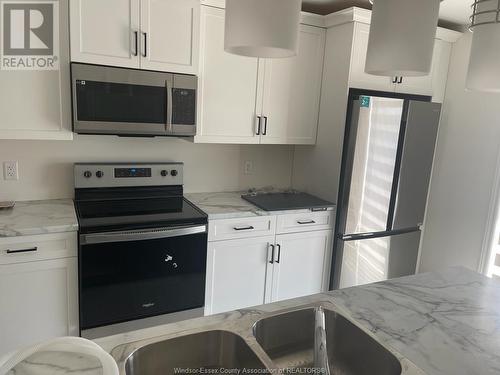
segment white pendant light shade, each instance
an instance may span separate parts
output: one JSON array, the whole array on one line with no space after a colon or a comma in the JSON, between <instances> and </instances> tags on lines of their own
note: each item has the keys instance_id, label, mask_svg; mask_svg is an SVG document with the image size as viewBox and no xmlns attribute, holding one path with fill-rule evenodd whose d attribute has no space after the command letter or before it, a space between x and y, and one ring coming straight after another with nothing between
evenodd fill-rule
<instances>
[{"instance_id":1,"label":"white pendant light shade","mask_svg":"<svg viewBox=\"0 0 500 375\"><path fill-rule=\"evenodd\" d=\"M301 4L301 0L226 0L225 31L225 51L239 55L255 57L278 58L291 57L297 54Z\"/></svg>"},{"instance_id":2,"label":"white pendant light shade","mask_svg":"<svg viewBox=\"0 0 500 375\"><path fill-rule=\"evenodd\" d=\"M500 6L498 0L476 2L475 4L471 27L473 31L473 36L468 74L466 83L466 87L472 90L488 92L500 92L500 25L498 17Z\"/></svg>"},{"instance_id":3,"label":"white pendant light shade","mask_svg":"<svg viewBox=\"0 0 500 375\"><path fill-rule=\"evenodd\" d=\"M368 49L365 70L368 74L393 77L394 76L422 76L430 74L436 32L439 14L440 0L374 0L370 30Z\"/></svg>"}]
</instances>

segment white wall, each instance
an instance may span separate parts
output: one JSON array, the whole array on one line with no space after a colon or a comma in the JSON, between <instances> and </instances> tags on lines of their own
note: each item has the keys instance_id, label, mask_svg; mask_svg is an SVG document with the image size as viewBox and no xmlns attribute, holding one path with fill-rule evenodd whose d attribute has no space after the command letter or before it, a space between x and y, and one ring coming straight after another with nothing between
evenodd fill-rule
<instances>
[{"instance_id":1,"label":"white wall","mask_svg":"<svg viewBox=\"0 0 500 375\"><path fill-rule=\"evenodd\" d=\"M20 181L5 181L0 172L0 200L29 200L73 197L73 162L121 162L180 161L185 163L185 192L196 192L229 191L265 186L290 187L293 147L285 146L251 145L253 146L194 144L180 139L166 138L143 139L139 138L121 138L109 136L75 136L75 141L22 141L0 140L0 161L19 160ZM250 175L243 175L243 165L245 160L254 161L254 172Z\"/></svg>"},{"instance_id":2,"label":"white wall","mask_svg":"<svg viewBox=\"0 0 500 375\"><path fill-rule=\"evenodd\" d=\"M420 271L423 272L453 265L461 265L474 269L478 269L481 253L481 249L485 233L500 141L500 95L464 91L470 49L471 35L467 34L453 46L446 96L444 103L429 199L425 230L423 238Z\"/></svg>"}]
</instances>

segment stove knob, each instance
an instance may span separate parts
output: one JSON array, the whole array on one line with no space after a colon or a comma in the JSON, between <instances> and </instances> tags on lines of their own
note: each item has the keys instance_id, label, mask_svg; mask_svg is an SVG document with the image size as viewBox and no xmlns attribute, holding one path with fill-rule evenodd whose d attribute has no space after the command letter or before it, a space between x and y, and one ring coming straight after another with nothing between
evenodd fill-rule
<instances>
[{"instance_id":1,"label":"stove knob","mask_svg":"<svg viewBox=\"0 0 500 375\"><path fill-rule=\"evenodd\" d=\"M96 177L98 178L102 178L104 175L105 174L101 171L97 171L96 173Z\"/></svg>"},{"instance_id":2,"label":"stove knob","mask_svg":"<svg viewBox=\"0 0 500 375\"><path fill-rule=\"evenodd\" d=\"M83 174L84 177L86 178L90 178L92 176L92 172L90 171L85 171Z\"/></svg>"},{"instance_id":3,"label":"stove knob","mask_svg":"<svg viewBox=\"0 0 500 375\"><path fill-rule=\"evenodd\" d=\"M172 176L174 177L178 175L178 171L176 170L172 170L171 173Z\"/></svg>"},{"instance_id":4,"label":"stove knob","mask_svg":"<svg viewBox=\"0 0 500 375\"><path fill-rule=\"evenodd\" d=\"M161 174L162 177L166 177L168 175L168 171L166 170L161 170L160 174Z\"/></svg>"}]
</instances>

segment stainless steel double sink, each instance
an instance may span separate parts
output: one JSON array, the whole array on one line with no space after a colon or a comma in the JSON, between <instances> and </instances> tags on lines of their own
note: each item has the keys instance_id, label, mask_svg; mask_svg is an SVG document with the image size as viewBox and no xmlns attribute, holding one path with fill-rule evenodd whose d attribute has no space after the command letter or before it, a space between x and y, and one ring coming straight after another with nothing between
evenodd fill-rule
<instances>
[{"instance_id":1,"label":"stainless steel double sink","mask_svg":"<svg viewBox=\"0 0 500 375\"><path fill-rule=\"evenodd\" d=\"M156 375L190 373L288 373L317 373L341 375L356 374L379 374L390 375L402 373L402 365L396 356L371 336L337 311L321 306L305 306L305 307L269 314L252 316L251 311L247 317L235 321L224 329L213 329L186 334L171 338L158 338L136 343L122 353L120 369L123 375ZM317 367L315 353L318 349L318 329L317 318L318 308L323 313L325 361L327 369Z\"/></svg>"}]
</instances>

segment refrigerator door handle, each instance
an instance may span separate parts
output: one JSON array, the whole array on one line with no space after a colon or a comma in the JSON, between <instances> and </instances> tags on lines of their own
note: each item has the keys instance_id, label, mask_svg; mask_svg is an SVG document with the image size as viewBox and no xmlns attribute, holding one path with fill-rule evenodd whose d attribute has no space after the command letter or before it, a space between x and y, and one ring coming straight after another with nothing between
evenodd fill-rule
<instances>
[{"instance_id":1,"label":"refrigerator door handle","mask_svg":"<svg viewBox=\"0 0 500 375\"><path fill-rule=\"evenodd\" d=\"M341 239L345 241L348 240L352 240L356 238L360 239L368 237L371 237L377 234L377 232L373 232L371 233L362 233L350 235L345 235L341 236ZM381 233L383 232L378 232Z\"/></svg>"},{"instance_id":2,"label":"refrigerator door handle","mask_svg":"<svg viewBox=\"0 0 500 375\"><path fill-rule=\"evenodd\" d=\"M339 239L343 241L355 241L371 239L387 237L399 235L414 232L420 231L420 227L419 226L407 228L402 229L385 231L377 232L372 232L355 234L343 235L339 235Z\"/></svg>"}]
</instances>

